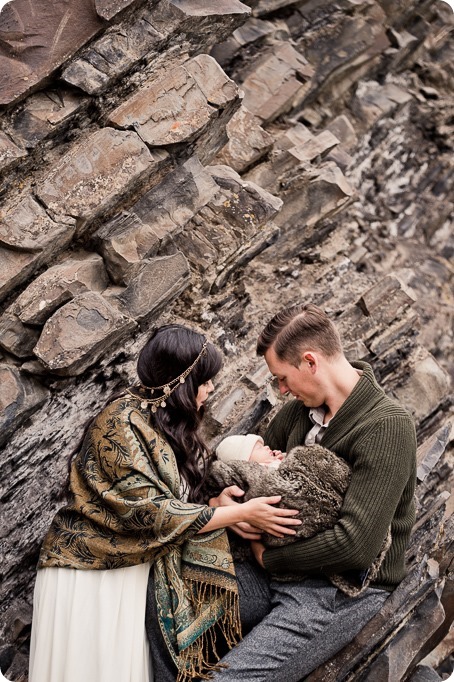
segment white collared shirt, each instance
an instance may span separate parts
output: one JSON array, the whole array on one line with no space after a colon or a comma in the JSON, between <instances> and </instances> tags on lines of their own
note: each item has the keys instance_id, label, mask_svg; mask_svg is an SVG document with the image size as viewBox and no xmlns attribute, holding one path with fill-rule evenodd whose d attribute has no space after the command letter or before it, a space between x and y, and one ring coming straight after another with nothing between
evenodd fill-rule
<instances>
[{"instance_id":1,"label":"white collared shirt","mask_svg":"<svg viewBox=\"0 0 454 682\"><path fill-rule=\"evenodd\" d=\"M325 406L315 407L310 409L309 416L313 424L313 426L306 435L304 442L305 445L311 445L320 442L328 425L330 420L324 423L324 419L326 412Z\"/></svg>"}]
</instances>

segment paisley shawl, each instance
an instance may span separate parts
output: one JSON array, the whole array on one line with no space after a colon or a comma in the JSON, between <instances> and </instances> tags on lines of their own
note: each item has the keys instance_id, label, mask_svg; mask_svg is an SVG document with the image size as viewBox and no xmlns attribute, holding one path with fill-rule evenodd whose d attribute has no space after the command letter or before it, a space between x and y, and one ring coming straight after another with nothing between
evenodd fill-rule
<instances>
[{"instance_id":1,"label":"paisley shawl","mask_svg":"<svg viewBox=\"0 0 454 682\"><path fill-rule=\"evenodd\" d=\"M207 680L209 671L218 668L215 646L216 633L219 629L231 647L241 638L237 586L227 535L224 529L198 535L198 531L211 519L215 510L205 505L180 501L180 478L174 453L167 442L151 427L148 410L141 407L139 400L127 395L110 403L95 419L88 431L80 451L73 460L70 475L71 502L56 514L42 546L38 568L54 566L93 570L110 569L150 562L154 565L155 584L159 623L170 653L178 668L178 682L198 677Z\"/></svg>"}]
</instances>

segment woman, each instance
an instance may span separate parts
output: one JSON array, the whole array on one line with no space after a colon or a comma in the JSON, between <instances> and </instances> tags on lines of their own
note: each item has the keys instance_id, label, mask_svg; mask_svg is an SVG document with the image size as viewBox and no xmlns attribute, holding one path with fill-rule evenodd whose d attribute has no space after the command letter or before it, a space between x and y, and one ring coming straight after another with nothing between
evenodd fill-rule
<instances>
[{"instance_id":1,"label":"woman","mask_svg":"<svg viewBox=\"0 0 454 682\"><path fill-rule=\"evenodd\" d=\"M212 649L214 629L219 628L231 647L239 638L237 587L225 527L245 523L278 535L291 533L293 511L273 508L279 497L258 498L243 504L213 508L204 504L201 492L207 469L207 450L198 431L205 401L213 389L212 380L221 367L220 353L201 334L180 325L167 325L156 330L140 354L137 368L140 384L110 402L88 426L81 446L70 466L70 503L56 514L42 547L35 590L29 682L149 682L151 674L145 628L146 591L149 569L153 566L159 625L181 681L204 675L211 666L207 658Z\"/></svg>"}]
</instances>

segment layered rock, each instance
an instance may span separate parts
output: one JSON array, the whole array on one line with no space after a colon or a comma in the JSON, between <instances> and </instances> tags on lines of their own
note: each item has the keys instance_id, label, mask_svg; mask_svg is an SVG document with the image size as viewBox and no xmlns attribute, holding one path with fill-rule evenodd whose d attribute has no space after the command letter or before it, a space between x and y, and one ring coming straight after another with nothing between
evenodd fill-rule
<instances>
[{"instance_id":1,"label":"layered rock","mask_svg":"<svg viewBox=\"0 0 454 682\"><path fill-rule=\"evenodd\" d=\"M56 374L67 375L77 375L81 373L89 366L104 356L109 347L123 338L134 326L133 320L127 316L122 314L93 292L77 295L72 301L60 307L45 324L39 340L34 349L34 353L48 371Z\"/></svg>"},{"instance_id":2,"label":"layered rock","mask_svg":"<svg viewBox=\"0 0 454 682\"><path fill-rule=\"evenodd\" d=\"M185 142L191 150L196 151L202 161L209 160L213 153L212 148L215 144L206 145L207 138L213 139L225 127L219 125L219 117L223 116L226 123L239 105L238 88L224 73L215 60L207 55L200 55L169 71L167 70L149 83L144 83L133 96L124 102L109 115L109 122L116 127L122 129L133 128L148 146L162 148ZM198 139L194 146L190 144L194 139ZM225 139L223 134L220 147Z\"/></svg>"},{"instance_id":3,"label":"layered rock","mask_svg":"<svg viewBox=\"0 0 454 682\"><path fill-rule=\"evenodd\" d=\"M11 434L18 428L35 412L41 407L46 400L47 396L47 391L37 382L27 376L23 376L20 370L9 364L0 364L1 384L2 388L0 408L1 408L1 430L0 443L2 444L7 441Z\"/></svg>"},{"instance_id":4,"label":"layered rock","mask_svg":"<svg viewBox=\"0 0 454 682\"><path fill-rule=\"evenodd\" d=\"M107 126L82 141L49 170L48 174L43 178L37 192L37 198L55 219L64 222L68 219L75 219L78 237L96 218L108 213L123 200L133 186L142 182L151 175L159 175L159 168L166 160L167 154L159 151L151 152L137 134L127 131L119 131Z\"/></svg>"},{"instance_id":5,"label":"layered rock","mask_svg":"<svg viewBox=\"0 0 454 682\"><path fill-rule=\"evenodd\" d=\"M31 194L26 194L15 201L3 206L2 227L0 238L0 255L2 266L2 272L0 282L0 301L37 271L42 266L50 263L59 252L70 244L74 236L76 225L73 217L64 222L55 222Z\"/></svg>"}]
</instances>

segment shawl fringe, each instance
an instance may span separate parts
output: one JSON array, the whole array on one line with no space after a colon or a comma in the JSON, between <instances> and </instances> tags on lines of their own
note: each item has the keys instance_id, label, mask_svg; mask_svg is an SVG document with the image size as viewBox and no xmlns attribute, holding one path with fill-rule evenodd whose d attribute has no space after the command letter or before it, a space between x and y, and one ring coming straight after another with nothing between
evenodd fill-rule
<instances>
[{"instance_id":1,"label":"shawl fringe","mask_svg":"<svg viewBox=\"0 0 454 682\"><path fill-rule=\"evenodd\" d=\"M238 593L209 583L191 579L185 579L185 584L193 597L191 601L196 615L201 614L203 610L207 608L207 604L217 602L220 598L223 603L223 616L214 620L213 624L200 634L192 644L180 652L177 662L178 668L177 682L190 682L195 678L210 680L213 673L229 666L220 662L220 656L217 651L217 638L220 633L230 649L241 640L241 626Z\"/></svg>"}]
</instances>

